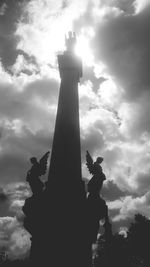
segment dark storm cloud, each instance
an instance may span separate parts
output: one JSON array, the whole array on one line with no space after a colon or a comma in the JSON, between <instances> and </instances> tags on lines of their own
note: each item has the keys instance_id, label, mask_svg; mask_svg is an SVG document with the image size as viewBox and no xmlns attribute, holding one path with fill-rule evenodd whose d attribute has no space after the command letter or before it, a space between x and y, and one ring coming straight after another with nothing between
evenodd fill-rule
<instances>
[{"instance_id":1,"label":"dark storm cloud","mask_svg":"<svg viewBox=\"0 0 150 267\"><path fill-rule=\"evenodd\" d=\"M100 6L105 8L106 7L113 7L111 8L115 7L118 8L122 11L123 11L128 14L130 14L134 13L135 9L134 4L135 0L111 0L113 1L105 0L101 0L100 2Z\"/></svg>"},{"instance_id":2,"label":"dark storm cloud","mask_svg":"<svg viewBox=\"0 0 150 267\"><path fill-rule=\"evenodd\" d=\"M1 118L0 122L1 128L1 143L2 151L0 157L0 161L1 183L7 183L13 181L20 181L25 179L26 172L29 167L29 158L36 155L39 159L51 146L52 140L52 133L54 128L55 114L55 107L57 103L58 85L55 80L53 80L46 79L41 79L28 83L22 91L18 91L15 87L16 86L5 83L0 84L0 108Z\"/></svg>"},{"instance_id":3,"label":"dark storm cloud","mask_svg":"<svg viewBox=\"0 0 150 267\"><path fill-rule=\"evenodd\" d=\"M1 8L5 6L5 9L2 15L0 15L0 57L5 68L9 67L9 66L13 65L19 52L16 48L17 48L18 38L15 34L17 23L20 17L22 11L23 5L26 2L23 0L24 1L18 0L2 0L0 4L0 8Z\"/></svg>"},{"instance_id":4,"label":"dark storm cloud","mask_svg":"<svg viewBox=\"0 0 150 267\"><path fill-rule=\"evenodd\" d=\"M141 90L140 94L141 94L140 100L139 98L137 102L131 104L132 108L133 118L132 117L133 123L130 127L130 131L131 131L134 138L138 137L145 133L150 133L150 115L149 117L150 111L150 107L149 103L150 99L150 93L149 89L150 87L146 89L141 86ZM143 139L143 143L144 145L144 141ZM144 140L147 141L149 140Z\"/></svg>"},{"instance_id":5,"label":"dark storm cloud","mask_svg":"<svg viewBox=\"0 0 150 267\"><path fill-rule=\"evenodd\" d=\"M127 193L123 191L121 191L117 185L112 181L108 181L108 183L105 183L103 187L101 192L103 196L106 201L113 201L120 198L121 197L126 196Z\"/></svg>"},{"instance_id":6,"label":"dark storm cloud","mask_svg":"<svg viewBox=\"0 0 150 267\"><path fill-rule=\"evenodd\" d=\"M9 154L3 154L0 158L0 165L1 179L1 183L7 183L13 181L17 181L23 179L24 179L25 174L26 170L26 166L27 164L25 160L25 159L22 158L21 155L18 155L14 153L10 154L11 152L7 153Z\"/></svg>"},{"instance_id":7,"label":"dark storm cloud","mask_svg":"<svg viewBox=\"0 0 150 267\"><path fill-rule=\"evenodd\" d=\"M4 151L1 155L0 158L1 183L5 184L12 181L25 181L27 171L30 167L30 164L29 159L31 156L35 156L39 158L47 151L51 144L51 138L49 137L49 133L41 132L40 131L35 134L34 134L27 129L23 127L23 135L19 137L12 131L11 133L9 130L9 135L4 137L4 141L2 137L2 143ZM5 132L6 136L8 134L6 129L5 128Z\"/></svg>"},{"instance_id":8,"label":"dark storm cloud","mask_svg":"<svg viewBox=\"0 0 150 267\"><path fill-rule=\"evenodd\" d=\"M112 2L116 3L117 7L118 7L124 12L127 14L133 14L135 10L134 4L135 0L119 0L121 1L116 0Z\"/></svg>"},{"instance_id":9,"label":"dark storm cloud","mask_svg":"<svg viewBox=\"0 0 150 267\"><path fill-rule=\"evenodd\" d=\"M122 13L117 16L108 16L106 19L96 26L96 34L93 42L93 46L96 58L102 61L107 65L109 73L116 77L116 78L120 83L126 91L129 100L134 100L143 93L143 90L149 90L150 80L149 70L150 68L150 38L149 34L150 30L150 9L146 9L140 13L136 15L128 16Z\"/></svg>"},{"instance_id":10,"label":"dark storm cloud","mask_svg":"<svg viewBox=\"0 0 150 267\"><path fill-rule=\"evenodd\" d=\"M22 92L16 90L15 85L11 85L8 83L1 83L0 86L0 106L1 118L2 116L3 115L8 117L6 118L10 118L13 119L18 118L28 120L36 117L35 115L36 113L40 115L39 108L39 107L35 105L35 98L38 97L42 100L50 100L48 104L54 104L54 100L56 104L57 99L58 89L58 85L56 81L52 79L52 80L48 79L44 78L46 79L39 79L35 81L28 83ZM29 117L29 112L32 117ZM33 108L34 105L34 110Z\"/></svg>"},{"instance_id":11,"label":"dark storm cloud","mask_svg":"<svg viewBox=\"0 0 150 267\"><path fill-rule=\"evenodd\" d=\"M142 195L150 191L150 169L146 171L148 172L144 173L144 168L142 173L142 171L137 174L136 181L138 185L138 187L137 194Z\"/></svg>"}]
</instances>

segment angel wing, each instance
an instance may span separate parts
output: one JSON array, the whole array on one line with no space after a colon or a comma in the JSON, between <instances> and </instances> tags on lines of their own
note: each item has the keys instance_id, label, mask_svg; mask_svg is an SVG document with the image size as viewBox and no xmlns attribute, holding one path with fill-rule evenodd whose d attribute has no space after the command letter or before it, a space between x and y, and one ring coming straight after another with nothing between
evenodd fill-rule
<instances>
[{"instance_id":1,"label":"angel wing","mask_svg":"<svg viewBox=\"0 0 150 267\"><path fill-rule=\"evenodd\" d=\"M50 152L49 151L45 153L39 161L40 166L39 170L40 169L39 171L40 175L38 176L44 175L46 173L47 167L47 162L49 155Z\"/></svg>"},{"instance_id":2,"label":"angel wing","mask_svg":"<svg viewBox=\"0 0 150 267\"><path fill-rule=\"evenodd\" d=\"M93 160L91 156L87 150L86 157L86 164L88 169L90 173L90 174L94 175L94 171Z\"/></svg>"}]
</instances>

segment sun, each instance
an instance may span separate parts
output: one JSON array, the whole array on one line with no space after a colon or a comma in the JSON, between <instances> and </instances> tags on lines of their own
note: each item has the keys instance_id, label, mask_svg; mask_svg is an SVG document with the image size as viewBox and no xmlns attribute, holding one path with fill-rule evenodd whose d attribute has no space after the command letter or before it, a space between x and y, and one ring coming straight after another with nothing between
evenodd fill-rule
<instances>
[{"instance_id":1,"label":"sun","mask_svg":"<svg viewBox=\"0 0 150 267\"><path fill-rule=\"evenodd\" d=\"M91 49L89 43L90 42L88 38L83 35L81 35L77 37L77 41L75 49L75 54L81 58L83 62L83 63L85 66L89 66L89 67L93 65L94 57Z\"/></svg>"}]
</instances>

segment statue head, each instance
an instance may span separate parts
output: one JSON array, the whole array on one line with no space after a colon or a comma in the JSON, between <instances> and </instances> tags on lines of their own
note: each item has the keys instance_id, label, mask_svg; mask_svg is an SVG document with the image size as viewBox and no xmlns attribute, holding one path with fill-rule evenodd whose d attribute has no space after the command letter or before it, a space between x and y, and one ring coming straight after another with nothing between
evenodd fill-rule
<instances>
[{"instance_id":1,"label":"statue head","mask_svg":"<svg viewBox=\"0 0 150 267\"><path fill-rule=\"evenodd\" d=\"M31 157L33 158L30 158L31 163L33 164L37 163L37 158L35 157Z\"/></svg>"},{"instance_id":2,"label":"statue head","mask_svg":"<svg viewBox=\"0 0 150 267\"><path fill-rule=\"evenodd\" d=\"M101 157L97 157L96 162L99 164L101 164L103 160L103 158Z\"/></svg>"}]
</instances>

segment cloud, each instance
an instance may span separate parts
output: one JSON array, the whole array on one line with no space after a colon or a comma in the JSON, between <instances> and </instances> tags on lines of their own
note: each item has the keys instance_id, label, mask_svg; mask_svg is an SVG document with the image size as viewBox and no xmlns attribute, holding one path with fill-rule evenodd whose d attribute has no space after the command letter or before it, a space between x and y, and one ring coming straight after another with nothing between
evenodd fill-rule
<instances>
[{"instance_id":1,"label":"cloud","mask_svg":"<svg viewBox=\"0 0 150 267\"><path fill-rule=\"evenodd\" d=\"M18 41L18 39L15 35L16 25L17 21L19 18L22 11L24 1L17 0L15 1L3 0L1 1L0 10L0 33L1 31L0 38L0 57L2 60L3 65L7 68L8 67L14 63L17 56L18 52L16 49Z\"/></svg>"},{"instance_id":2,"label":"cloud","mask_svg":"<svg viewBox=\"0 0 150 267\"><path fill-rule=\"evenodd\" d=\"M96 30L95 38L93 40L93 50L95 54L95 58L98 59L106 64L108 69L109 73L115 77L116 79L125 90L129 101L129 98L133 100L140 96L143 90L148 90L150 80L149 79L148 68L149 70L149 41L150 41L148 33L149 31L149 14L146 9L144 12L134 16L133 15L127 16L123 13L122 13L117 17L108 18L107 20L99 24L97 23L95 28Z\"/></svg>"},{"instance_id":3,"label":"cloud","mask_svg":"<svg viewBox=\"0 0 150 267\"><path fill-rule=\"evenodd\" d=\"M104 155L104 168L107 178L112 180L120 191L124 196L130 194L141 196L149 191L149 168L147 163L149 160L149 122L149 93L149 66L149 39L148 35L149 27L149 21L148 10L144 9L143 11L135 15L135 10L134 1L120 1L117 5L117 1L112 3L106 1L94 6L95 13L95 17L92 21L90 12L90 17L95 33L92 42L93 51L95 54L95 70L101 64L105 66L103 69L99 68L99 78L102 74L106 79L97 88L95 96L94 91L95 82L93 81L89 91L90 82L84 84L86 89L80 94L81 112L81 140L83 145L82 152L89 146L93 155ZM87 14L81 18L81 26L85 27L88 25ZM97 132L97 138L93 135L93 131ZM84 165L83 170L86 176L87 175ZM78 20L77 28L80 25ZM89 81L92 80L89 74ZM109 199L109 190L107 193ZM90 137L93 142L90 142ZM87 95L85 94L87 88Z\"/></svg>"},{"instance_id":4,"label":"cloud","mask_svg":"<svg viewBox=\"0 0 150 267\"><path fill-rule=\"evenodd\" d=\"M0 204L0 247L6 248L5 249L8 255L9 259L15 259L20 258L27 257L30 247L30 236L28 232L23 228L23 220L24 216L22 211L22 207L24 203L24 201L30 194L30 192L28 186L24 183L13 183L5 186L2 191L1 194L5 195L5 197Z\"/></svg>"},{"instance_id":5,"label":"cloud","mask_svg":"<svg viewBox=\"0 0 150 267\"><path fill-rule=\"evenodd\" d=\"M11 236L9 250L9 254L8 254L10 259L20 259L25 258L27 257L29 253L30 243L30 238L28 233L22 228L17 228L15 232L14 230Z\"/></svg>"},{"instance_id":6,"label":"cloud","mask_svg":"<svg viewBox=\"0 0 150 267\"><path fill-rule=\"evenodd\" d=\"M136 14L140 13L140 12L144 11L144 9L148 8L150 4L149 0L145 0L139 1L141 0L136 0L134 3L135 10Z\"/></svg>"},{"instance_id":7,"label":"cloud","mask_svg":"<svg viewBox=\"0 0 150 267\"><path fill-rule=\"evenodd\" d=\"M109 182L105 183L102 189L102 192L101 190L102 195L106 201L114 201L124 196L126 196L126 192L125 191L121 191L117 185L112 181L107 181Z\"/></svg>"},{"instance_id":8,"label":"cloud","mask_svg":"<svg viewBox=\"0 0 150 267\"><path fill-rule=\"evenodd\" d=\"M7 8L7 4L6 3L2 3L0 9L0 16L3 16L4 15Z\"/></svg>"},{"instance_id":9,"label":"cloud","mask_svg":"<svg viewBox=\"0 0 150 267\"><path fill-rule=\"evenodd\" d=\"M15 63L8 69L12 71L10 72L13 72L13 74L17 75L21 72L27 73L28 74L37 73L38 71L36 64L33 64L33 61L32 56L30 60L26 58L23 54L19 54L16 59Z\"/></svg>"},{"instance_id":10,"label":"cloud","mask_svg":"<svg viewBox=\"0 0 150 267\"><path fill-rule=\"evenodd\" d=\"M87 127L83 130L85 134L90 128L90 121L97 131L99 123L102 135L94 148L93 153L98 154L98 152L104 156L105 163L104 168L107 174L108 179L112 179L115 182L119 189L125 192L125 194L137 194L141 195L148 191L148 186L149 168L147 163L149 160L149 116L146 115L149 114L149 61L149 11L145 9L137 14L136 14L134 2L129 0L127 4L123 1L116 5L114 0L113 4L109 4L105 2L101 3L99 6L95 6L95 17L92 26L94 25L95 34L93 38L92 45L97 65L101 63L105 65L105 77L109 77L109 79L101 83L98 92L99 97L95 97L95 103L105 110L105 114L108 114L110 121L99 108L94 108L93 104L90 111L87 112L89 120L86 122L85 109L84 112L83 120ZM104 129L102 123L99 122L104 120ZM105 140L101 146L101 140ZM85 19L84 23L88 25ZM95 115L91 116L92 112Z\"/></svg>"},{"instance_id":11,"label":"cloud","mask_svg":"<svg viewBox=\"0 0 150 267\"><path fill-rule=\"evenodd\" d=\"M14 83L13 77L3 70L5 80L1 78L0 87L0 114L1 150L0 158L1 182L7 183L8 181L25 179L24 177L27 170L28 158L34 155L40 157L42 156L47 148L51 146L51 142L55 119L56 109L58 94L58 80L55 78L51 78L46 75L43 77L33 74L27 82L26 81L27 75L16 78ZM53 77L53 72L50 73Z\"/></svg>"},{"instance_id":12,"label":"cloud","mask_svg":"<svg viewBox=\"0 0 150 267\"><path fill-rule=\"evenodd\" d=\"M0 224L1 228L0 235L1 247L5 248L8 255L9 259L22 258L26 256L29 251L30 245L30 238L28 233L24 230L16 219L15 217L4 217L0 218Z\"/></svg>"},{"instance_id":13,"label":"cloud","mask_svg":"<svg viewBox=\"0 0 150 267\"><path fill-rule=\"evenodd\" d=\"M2 188L4 189L1 189L1 193L0 210L0 217L13 216L17 217L18 220L21 219L22 215L22 211L21 209L23 205L26 198L30 196L30 192L29 187L26 183L22 182L15 182L17 183L12 182L14 183L9 183Z\"/></svg>"},{"instance_id":14,"label":"cloud","mask_svg":"<svg viewBox=\"0 0 150 267\"><path fill-rule=\"evenodd\" d=\"M137 184L137 194L142 195L146 193L147 192L149 192L150 188L150 171L149 166L145 171L144 167L141 171L137 172L135 179L135 180Z\"/></svg>"},{"instance_id":15,"label":"cloud","mask_svg":"<svg viewBox=\"0 0 150 267\"><path fill-rule=\"evenodd\" d=\"M144 215L149 218L150 210L150 196L149 192L144 195L140 197L135 197L135 198L131 196L122 197L120 200L116 200L111 202L108 202L108 204L110 212L112 211L110 210L118 210L118 214L113 217L111 221L118 222L125 220L133 218L135 214L139 213Z\"/></svg>"},{"instance_id":16,"label":"cloud","mask_svg":"<svg viewBox=\"0 0 150 267\"><path fill-rule=\"evenodd\" d=\"M61 0L57 1L57 5L55 1L38 1L32 0L24 6L24 11L18 24L16 32L16 36L19 36L19 42L17 48L21 50L30 55L36 56L37 62L43 63L47 63L51 62L52 66L56 64L56 52L64 50L64 36L72 27L73 21L77 19L85 12L88 2L89 1L73 1L65 2ZM40 15L41 20L37 20Z\"/></svg>"}]
</instances>

